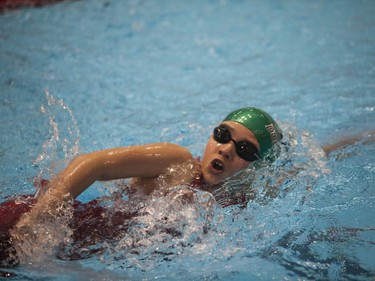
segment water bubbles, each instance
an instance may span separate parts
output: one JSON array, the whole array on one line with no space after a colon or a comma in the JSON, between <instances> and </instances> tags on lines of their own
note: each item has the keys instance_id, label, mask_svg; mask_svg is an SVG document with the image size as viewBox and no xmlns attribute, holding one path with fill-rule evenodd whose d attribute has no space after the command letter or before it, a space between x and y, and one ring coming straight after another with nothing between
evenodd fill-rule
<instances>
[{"instance_id":1,"label":"water bubbles","mask_svg":"<svg viewBox=\"0 0 375 281\"><path fill-rule=\"evenodd\" d=\"M72 231L69 226L69 222L72 216L72 207L71 202L62 202L57 205L58 212L48 210L41 216L36 217L29 213L23 216L17 226L12 229L11 232L13 244L17 252L17 257L23 265L29 263L38 264L43 264L48 263L50 257L54 255L60 244L65 241L70 241L70 236L72 235Z\"/></svg>"},{"instance_id":2,"label":"water bubbles","mask_svg":"<svg viewBox=\"0 0 375 281\"><path fill-rule=\"evenodd\" d=\"M122 238L114 246L110 246L104 255L107 263L116 268L128 268L148 270L158 266L162 261L171 260L185 253L185 251L203 240L209 228L214 213L215 205L213 197L208 193L192 189L186 186L177 186L162 196L157 192L153 194L147 199L145 198L144 206L139 209L137 216L133 218L126 232L124 232Z\"/></svg>"},{"instance_id":3,"label":"water bubbles","mask_svg":"<svg viewBox=\"0 0 375 281\"><path fill-rule=\"evenodd\" d=\"M79 130L73 113L70 109L64 102L62 99L58 99L51 95L47 89L45 93L47 104L40 106L40 112L48 116L50 128L50 136L44 143L42 146L42 151L33 162L34 165L40 168L39 178L50 178L58 172L63 167L79 153Z\"/></svg>"},{"instance_id":4,"label":"water bubbles","mask_svg":"<svg viewBox=\"0 0 375 281\"><path fill-rule=\"evenodd\" d=\"M40 107L40 112L42 113L46 113L46 109L44 105L43 105L41 106Z\"/></svg>"}]
</instances>

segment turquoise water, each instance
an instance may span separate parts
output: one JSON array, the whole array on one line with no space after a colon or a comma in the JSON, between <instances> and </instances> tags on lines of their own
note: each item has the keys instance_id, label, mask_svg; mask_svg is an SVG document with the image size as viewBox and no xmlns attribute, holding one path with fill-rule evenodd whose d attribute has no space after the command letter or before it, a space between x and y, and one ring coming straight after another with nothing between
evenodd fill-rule
<instances>
[{"instance_id":1,"label":"turquoise water","mask_svg":"<svg viewBox=\"0 0 375 281\"><path fill-rule=\"evenodd\" d=\"M200 156L212 128L230 111L241 106L257 106L271 113L278 120L291 147L271 168L262 170L254 176L248 171L229 181L226 188L233 189L249 185L256 195L245 209L216 207L207 209L203 207L209 195L199 192L197 205L180 207L170 198L154 197L143 206L150 212L138 220L116 245L108 245L104 253L82 261L63 261L37 250L33 259L9 272L16 274L15 280L117 280L122 279L151 280L373 280L375 274L374 171L374 144L363 141L337 151L326 159L320 147L345 137L360 134L366 138L366 131L374 130L375 84L375 5L373 1L112 1L92 0L67 2L41 8L17 10L0 15L0 93L1 97L0 148L1 165L0 198L34 192L33 177L48 177L63 167L75 154L104 148L160 141L169 141L188 147L196 156ZM96 184L79 198L84 201L104 195L112 196L117 184ZM280 176L287 178L273 199L267 194L265 186ZM168 234L161 218L168 216L169 227L179 230L181 235ZM135 251L129 245L136 244Z\"/></svg>"}]
</instances>

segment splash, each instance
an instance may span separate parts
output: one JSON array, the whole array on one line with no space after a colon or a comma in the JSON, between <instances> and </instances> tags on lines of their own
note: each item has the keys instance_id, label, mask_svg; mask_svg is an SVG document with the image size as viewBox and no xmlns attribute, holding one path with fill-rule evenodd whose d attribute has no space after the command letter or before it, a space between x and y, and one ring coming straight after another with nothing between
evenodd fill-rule
<instances>
[{"instance_id":1,"label":"splash","mask_svg":"<svg viewBox=\"0 0 375 281\"><path fill-rule=\"evenodd\" d=\"M11 231L14 246L18 255L11 257L15 260L19 260L22 264L29 263L33 263L42 264L48 261L56 252L57 246L63 243L67 243L71 240L72 231L68 225L73 213L72 204L69 200L62 200L51 213L43 213L43 216L35 218L26 213ZM34 180L34 186L37 188L35 197L37 197L45 192L48 185L47 179L51 178L64 166L78 154L79 148L79 130L75 118L71 109L66 105L62 99L54 98L46 89L45 93L47 104L40 106L40 112L48 117L48 121L50 126L50 136L45 142L42 147L42 151L38 157L33 161L33 165L37 166L40 170L39 174ZM15 200L16 204L29 204L24 197L20 197Z\"/></svg>"},{"instance_id":2,"label":"splash","mask_svg":"<svg viewBox=\"0 0 375 281\"><path fill-rule=\"evenodd\" d=\"M23 215L18 223L10 232L12 238L12 242L17 254L12 257L15 260L22 264L37 264L41 266L49 264L49 260L57 253L58 246L62 243L71 243L72 229L68 226L73 214L72 199L62 199L56 206L54 210L50 210L46 209L42 214L37 216L32 211Z\"/></svg>"},{"instance_id":3,"label":"splash","mask_svg":"<svg viewBox=\"0 0 375 281\"><path fill-rule=\"evenodd\" d=\"M188 249L201 242L213 226L212 224L216 211L217 206L213 197L210 193L197 190L184 186L177 186L170 189L168 193L162 195L157 191L143 201L143 207L139 209L138 214L132 221L126 231L118 242L112 245L107 245L107 251L101 258L102 262L106 263L110 268L117 269L133 269L150 270L165 262L170 261L179 256L182 256Z\"/></svg>"},{"instance_id":4,"label":"splash","mask_svg":"<svg viewBox=\"0 0 375 281\"><path fill-rule=\"evenodd\" d=\"M79 153L79 148L80 132L75 118L71 109L66 105L62 99L58 99L51 95L47 89L45 93L47 104L40 107L40 112L48 116L50 128L50 137L45 142L42 147L42 151L39 155L33 162L34 165L39 167L40 171L36 181L38 187L42 186L39 183L44 179L51 178Z\"/></svg>"}]
</instances>

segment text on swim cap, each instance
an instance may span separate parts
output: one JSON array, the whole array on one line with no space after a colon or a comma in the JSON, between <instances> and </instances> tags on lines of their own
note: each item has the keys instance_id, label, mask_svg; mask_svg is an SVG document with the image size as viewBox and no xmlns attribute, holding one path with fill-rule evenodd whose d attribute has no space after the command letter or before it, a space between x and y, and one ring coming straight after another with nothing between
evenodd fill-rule
<instances>
[{"instance_id":1,"label":"text on swim cap","mask_svg":"<svg viewBox=\"0 0 375 281\"><path fill-rule=\"evenodd\" d=\"M275 128L273 124L272 123L270 124L265 126L265 127L270 134L270 137L273 144L277 143L278 141Z\"/></svg>"}]
</instances>

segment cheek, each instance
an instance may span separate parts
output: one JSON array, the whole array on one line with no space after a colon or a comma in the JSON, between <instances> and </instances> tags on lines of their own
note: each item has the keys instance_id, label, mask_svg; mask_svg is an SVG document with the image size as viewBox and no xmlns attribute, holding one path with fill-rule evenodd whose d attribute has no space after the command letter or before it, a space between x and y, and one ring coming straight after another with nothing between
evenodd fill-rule
<instances>
[{"instance_id":1,"label":"cheek","mask_svg":"<svg viewBox=\"0 0 375 281\"><path fill-rule=\"evenodd\" d=\"M236 173L240 171L249 167L250 163L246 161L244 161L240 159L238 160L236 160L234 164L233 162L233 172Z\"/></svg>"},{"instance_id":2,"label":"cheek","mask_svg":"<svg viewBox=\"0 0 375 281\"><path fill-rule=\"evenodd\" d=\"M207 143L204 151L203 158L209 157L213 152L214 154L217 145L216 144L212 139L213 138L210 138Z\"/></svg>"}]
</instances>

